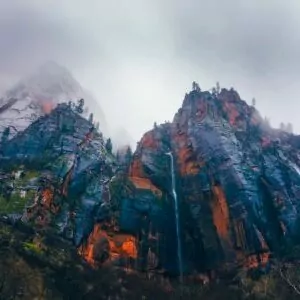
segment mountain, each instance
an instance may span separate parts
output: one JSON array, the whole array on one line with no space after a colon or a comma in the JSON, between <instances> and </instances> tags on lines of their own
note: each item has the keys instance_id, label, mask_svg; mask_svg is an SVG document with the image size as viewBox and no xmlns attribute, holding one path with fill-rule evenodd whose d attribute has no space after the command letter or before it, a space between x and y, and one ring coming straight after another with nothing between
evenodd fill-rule
<instances>
[{"instance_id":1,"label":"mountain","mask_svg":"<svg viewBox=\"0 0 300 300\"><path fill-rule=\"evenodd\" d=\"M171 152L174 158L174 174L176 182L175 188L179 203L180 238L182 247L182 257L183 271L184 275L205 273L212 277L225 270L234 270L241 267L248 269L269 267L272 255L277 255L299 241L299 208L300 186L299 137L288 134L268 127L255 108L249 106L241 99L236 91L223 89L218 94L196 89L186 95L182 106L174 117L173 122L160 125L146 133L138 144L128 175L117 177L115 184L120 216L117 220L119 231L124 231L131 234L135 251L131 252L131 257L135 257L141 270L149 270L179 275L174 195L172 188L172 168L170 158L166 153ZM93 247L99 238L103 238L108 229L98 222L90 236L90 242L85 247L85 255L96 258L100 249Z\"/></svg>"},{"instance_id":2,"label":"mountain","mask_svg":"<svg viewBox=\"0 0 300 300\"><path fill-rule=\"evenodd\" d=\"M17 132L22 131L27 128L30 124L45 114L50 112L58 103L67 102L71 100L75 102L82 98L85 100L86 107L93 111L95 119L101 120L101 127L106 130L106 123L104 115L96 100L81 86L67 69L54 62L48 62L43 65L33 74L22 80L6 92L0 99L0 132L3 132L6 127L10 127L10 137L14 136Z\"/></svg>"},{"instance_id":3,"label":"mountain","mask_svg":"<svg viewBox=\"0 0 300 300\"><path fill-rule=\"evenodd\" d=\"M102 133L70 104L61 103L32 122L29 126L0 145L0 252L10 248L8 265L0 255L0 297L2 285L1 278L16 278L8 271L17 268L21 264L28 274L22 273L22 283L28 299L33 299L38 292L27 288L33 271L40 283L43 277L47 288L60 294L57 299L73 298L84 299L157 299L168 297L174 299L273 299L297 299L298 295L294 282L298 281L300 208L300 137L283 131L272 129L255 108L246 104L235 90L202 91L195 84L193 90L186 95L182 105L171 122L159 125L144 134L134 153L126 150L121 160L113 154L108 143L104 141ZM95 278L100 280L104 295L100 295ZM116 289L106 290L103 286L116 285ZM1 270L7 270L8 274L1 277ZM111 279L101 283L106 274ZM154 284L145 284L145 278ZM44 299L54 299L51 295ZM180 291L176 288L181 282Z\"/></svg>"},{"instance_id":4,"label":"mountain","mask_svg":"<svg viewBox=\"0 0 300 300\"><path fill-rule=\"evenodd\" d=\"M33 224L56 228L58 233L72 240L75 244L79 244L84 236L88 234L93 226L94 219L99 213L99 219L107 210L107 185L112 174L114 166L114 158L106 151L102 134L96 130L91 123L73 110L71 106L63 103L58 105L50 113L41 117L24 130L2 145L1 150L0 164L6 175L1 183L2 199L2 212L17 218ZM22 172L23 177L19 178Z\"/></svg>"}]
</instances>

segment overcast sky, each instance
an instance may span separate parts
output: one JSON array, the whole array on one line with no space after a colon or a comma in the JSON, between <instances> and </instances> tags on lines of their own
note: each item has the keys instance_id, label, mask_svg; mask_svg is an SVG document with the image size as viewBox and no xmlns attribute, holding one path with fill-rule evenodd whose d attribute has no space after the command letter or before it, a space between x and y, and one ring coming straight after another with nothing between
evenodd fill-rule
<instances>
[{"instance_id":1,"label":"overcast sky","mask_svg":"<svg viewBox=\"0 0 300 300\"><path fill-rule=\"evenodd\" d=\"M209 89L219 80L221 87L234 87L249 104L254 96L261 114L270 118L273 125L277 127L281 121L293 123L295 131L300 132L300 104L297 86L300 80L300 0L294 0L113 0L106 1L101 0L1 0L0 8L0 88L4 89L9 85L25 70L47 59L53 59L69 68L82 85L93 92L104 111L111 126L125 128L138 141L144 132L152 128L154 121L159 123L172 119L174 114L181 105L185 93L190 90L192 81L197 81L202 89Z\"/></svg>"}]
</instances>

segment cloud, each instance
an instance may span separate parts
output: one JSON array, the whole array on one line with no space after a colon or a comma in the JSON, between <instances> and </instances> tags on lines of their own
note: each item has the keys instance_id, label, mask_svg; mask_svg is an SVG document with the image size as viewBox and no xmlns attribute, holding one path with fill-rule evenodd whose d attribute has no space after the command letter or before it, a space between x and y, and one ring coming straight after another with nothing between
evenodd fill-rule
<instances>
[{"instance_id":1,"label":"cloud","mask_svg":"<svg viewBox=\"0 0 300 300\"><path fill-rule=\"evenodd\" d=\"M292 68L293 72L297 70L299 66L299 60L294 61L299 57L300 37L299 24L297 13L300 8L299 2L293 1L284 2L280 1L244 1L232 0L220 2L221 1L212 0L206 5L202 3L205 1L188 1L191 5L187 5L180 1L175 7L173 15L174 19L174 24L178 24L176 31L176 40L178 41L179 51L188 59L194 58L197 61L201 61L201 54L215 58L220 62L229 63L240 69L245 69L248 75L255 76L264 77L270 73L285 70ZM176 22L176 20L183 20L182 23ZM183 23L189 20L184 27Z\"/></svg>"},{"instance_id":2,"label":"cloud","mask_svg":"<svg viewBox=\"0 0 300 300\"><path fill-rule=\"evenodd\" d=\"M252 97L257 98L257 106L263 115L267 115L276 126L282 121L292 121L296 130L300 133L300 124L298 117L299 105L297 99L297 86L300 79L300 22L298 16L300 5L298 0L281 1L277 0L254 0L250 1L232 0L223 1L215 0L130 0L126 1L74 0L54 0L32 1L12 0L5 4L0 4L0 67L0 81L6 83L10 78L48 58L56 60L65 65L73 72L80 82L94 93L113 127L118 131L118 127L124 127L137 141L145 131L152 128L154 121L161 122L172 117L181 104L184 94L190 87L192 81L196 80L204 88L210 88L217 80L225 87L234 86L249 103Z\"/></svg>"},{"instance_id":3,"label":"cloud","mask_svg":"<svg viewBox=\"0 0 300 300\"><path fill-rule=\"evenodd\" d=\"M74 33L58 19L38 9L34 6L29 5L34 1L29 1L27 6L23 6L20 1L13 1L9 4L1 4L0 9L0 37L1 41L0 48L0 65L8 74L16 72L31 65L39 62L50 56L57 58L63 56L66 58L71 57L76 50L72 52L70 51L76 43L76 37Z\"/></svg>"}]
</instances>

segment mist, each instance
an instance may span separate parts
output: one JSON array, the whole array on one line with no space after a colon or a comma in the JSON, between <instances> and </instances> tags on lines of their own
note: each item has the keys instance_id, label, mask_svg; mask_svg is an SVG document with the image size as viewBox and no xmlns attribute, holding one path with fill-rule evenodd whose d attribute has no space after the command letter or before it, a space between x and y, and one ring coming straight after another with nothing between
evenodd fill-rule
<instances>
[{"instance_id":1,"label":"mist","mask_svg":"<svg viewBox=\"0 0 300 300\"><path fill-rule=\"evenodd\" d=\"M280 122L292 122L295 132L300 133L300 121L298 115L300 104L297 93L297 84L300 80L300 2L296 0L281 1L277 0L254 0L250 1L232 0L223 1L215 0L206 1L202 0L129 0L125 1L79 0L53 0L33 1L10 0L9 3L0 3L0 91L4 91L19 78L46 60L54 60L68 68L83 86L92 92L103 109L113 137L122 136L120 129L127 131L131 143L138 141L144 133L152 128L154 122L162 123L166 120L172 120L174 114L181 105L185 93L190 90L192 81L197 81L202 89L209 89L218 81L222 87L234 87L248 104L255 96L259 112L270 119L273 126L278 127Z\"/></svg>"}]
</instances>

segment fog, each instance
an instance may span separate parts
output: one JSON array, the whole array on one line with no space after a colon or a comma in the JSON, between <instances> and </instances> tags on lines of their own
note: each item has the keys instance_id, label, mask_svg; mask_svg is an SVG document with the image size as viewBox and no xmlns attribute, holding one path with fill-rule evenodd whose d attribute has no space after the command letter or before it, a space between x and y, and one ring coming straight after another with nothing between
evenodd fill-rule
<instances>
[{"instance_id":1,"label":"fog","mask_svg":"<svg viewBox=\"0 0 300 300\"><path fill-rule=\"evenodd\" d=\"M128 0L124 1L80 0L26 0L12 0L0 4L0 89L4 90L25 72L50 58L67 67L84 87L90 90L96 97L105 114L114 134L121 128L125 128L134 141L139 140L144 132L152 128L154 122L160 123L171 119L181 104L185 93L190 90L192 81L197 81L202 89L209 89L219 80L221 87L234 87L249 104L255 96L258 109L263 116L269 117L273 126L277 127L281 121L293 123L295 132L300 132L300 120L298 113L300 106L297 90L297 84L300 80L300 2L296 0L250 0L208 0Z\"/></svg>"}]
</instances>

